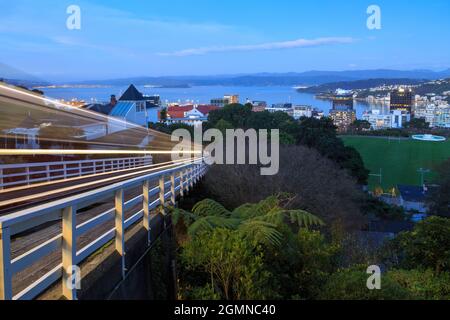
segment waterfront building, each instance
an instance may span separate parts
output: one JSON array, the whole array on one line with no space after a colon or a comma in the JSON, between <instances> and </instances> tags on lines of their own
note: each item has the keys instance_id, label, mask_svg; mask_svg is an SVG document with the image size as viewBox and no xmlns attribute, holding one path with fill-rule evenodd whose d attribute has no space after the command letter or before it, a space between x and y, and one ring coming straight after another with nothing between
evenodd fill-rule
<instances>
[{"instance_id":1,"label":"waterfront building","mask_svg":"<svg viewBox=\"0 0 450 320\"><path fill-rule=\"evenodd\" d=\"M267 111L271 113L278 112L284 112L291 116L293 116L293 112L294 112L292 103L281 103L277 104L273 104L271 107L267 107L266 110Z\"/></svg>"},{"instance_id":2,"label":"waterfront building","mask_svg":"<svg viewBox=\"0 0 450 320\"><path fill-rule=\"evenodd\" d=\"M210 105L172 105L167 108L167 118L165 122L168 124L181 123L193 126L199 126L204 122L208 120L208 116L211 111L220 109L219 107Z\"/></svg>"},{"instance_id":3,"label":"waterfront building","mask_svg":"<svg viewBox=\"0 0 450 320\"><path fill-rule=\"evenodd\" d=\"M253 106L252 109L253 112L262 112L266 110L267 106L267 105L266 101L252 101L249 103Z\"/></svg>"},{"instance_id":4,"label":"waterfront building","mask_svg":"<svg viewBox=\"0 0 450 320\"><path fill-rule=\"evenodd\" d=\"M333 109L334 110L348 111L353 110L354 103L353 96L353 92L348 90L337 89L335 93L332 97Z\"/></svg>"},{"instance_id":5,"label":"waterfront building","mask_svg":"<svg viewBox=\"0 0 450 320\"><path fill-rule=\"evenodd\" d=\"M130 85L129 87L120 98L116 105L112 109L109 115L136 124L147 127L149 122L157 122L158 120L159 105L153 104L148 98L143 96L136 88L134 85Z\"/></svg>"},{"instance_id":6,"label":"waterfront building","mask_svg":"<svg viewBox=\"0 0 450 320\"><path fill-rule=\"evenodd\" d=\"M412 108L414 104L414 96L413 92L411 88L402 88L402 87L392 91L390 94L390 107L391 111L393 110L397 110L404 111L410 113L412 112Z\"/></svg>"},{"instance_id":7,"label":"waterfront building","mask_svg":"<svg viewBox=\"0 0 450 320\"><path fill-rule=\"evenodd\" d=\"M332 104L333 106L330 112L330 117L333 121L334 125L337 127L339 132L345 132L348 128L356 119L356 113L353 109L353 92L347 90L337 89L332 97Z\"/></svg>"},{"instance_id":8,"label":"waterfront building","mask_svg":"<svg viewBox=\"0 0 450 320\"><path fill-rule=\"evenodd\" d=\"M224 97L223 98L219 98L211 99L211 100L210 104L214 106L220 107L224 107L225 105L232 104L238 104L239 102L239 95L224 95Z\"/></svg>"},{"instance_id":9,"label":"waterfront building","mask_svg":"<svg viewBox=\"0 0 450 320\"><path fill-rule=\"evenodd\" d=\"M432 128L435 127L450 128L450 106L447 104L438 104L440 105L432 104L428 104L425 106L419 107L415 109L415 117L424 119Z\"/></svg>"},{"instance_id":10,"label":"waterfront building","mask_svg":"<svg viewBox=\"0 0 450 320\"><path fill-rule=\"evenodd\" d=\"M395 110L388 113L384 113L377 109L363 113L362 119L367 121L371 124L371 128L374 130L386 129L391 128L403 128L405 124L410 121L411 117L409 113L406 113L399 110Z\"/></svg>"},{"instance_id":11,"label":"waterfront building","mask_svg":"<svg viewBox=\"0 0 450 320\"><path fill-rule=\"evenodd\" d=\"M313 112L314 110L311 106L295 105L297 106L293 106L293 118L297 120L303 117L305 117L309 118L313 116Z\"/></svg>"}]
</instances>

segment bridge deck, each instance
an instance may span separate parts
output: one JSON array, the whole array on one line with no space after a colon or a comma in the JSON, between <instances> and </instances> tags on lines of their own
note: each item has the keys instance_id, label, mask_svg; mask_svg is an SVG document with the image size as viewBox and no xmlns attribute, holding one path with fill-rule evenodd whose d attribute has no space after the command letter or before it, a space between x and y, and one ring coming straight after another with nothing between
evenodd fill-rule
<instances>
[{"instance_id":1,"label":"bridge deck","mask_svg":"<svg viewBox=\"0 0 450 320\"><path fill-rule=\"evenodd\" d=\"M50 239L60 234L62 230L61 221L49 223L45 226L33 232L21 235L12 239L11 244L11 255L12 259L26 252L31 248L41 244ZM16 274L13 278L13 292L20 292L30 284L38 279L61 263L62 259L60 248L46 257L46 259L41 259L35 264ZM114 221L108 221L82 236L77 239L77 247L81 248L88 244L98 237L114 227ZM108 200L98 204L88 210L77 215L77 220L79 224L84 222L94 217L108 209L114 206L114 198ZM131 199L143 192L137 188L126 194L126 200ZM138 205L124 214L128 219L133 213L140 209Z\"/></svg>"}]
</instances>

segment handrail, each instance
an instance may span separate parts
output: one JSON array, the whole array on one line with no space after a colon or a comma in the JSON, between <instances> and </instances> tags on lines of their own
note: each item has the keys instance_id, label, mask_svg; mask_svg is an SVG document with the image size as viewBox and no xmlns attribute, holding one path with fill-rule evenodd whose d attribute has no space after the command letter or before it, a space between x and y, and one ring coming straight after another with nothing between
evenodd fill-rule
<instances>
[{"instance_id":1,"label":"handrail","mask_svg":"<svg viewBox=\"0 0 450 320\"><path fill-rule=\"evenodd\" d=\"M150 245L150 212L160 207L161 214L166 214L164 207L168 198L171 204L175 204L175 196L179 193L182 197L207 170L202 158L198 158L188 162L158 171L147 173L141 176L90 191L26 209L0 217L0 299L32 299L45 290L62 276L62 283L63 295L69 299L76 299L76 289L70 282L73 276L74 268L108 242L115 238L115 248L122 258L122 275L125 276L125 231L141 219L148 235L148 245ZM53 217L59 212L62 223L62 233L31 249L19 256L11 260L11 238L15 233L17 228L21 226L21 230L34 228L42 223L42 218ZM22 291L14 295L12 287L12 277L17 273L24 270L55 250L62 250L62 264L35 281ZM78 225L77 223L77 211L97 202L114 197L115 206ZM115 227L102 235L91 241L82 248L77 248L76 238L109 221L115 221ZM125 190L141 186L143 193L125 202L124 196ZM125 219L125 213L140 203L142 208L136 212L131 212L131 216ZM150 181L159 180L159 185L153 188L150 187ZM159 198L151 202L150 197L159 194Z\"/></svg>"},{"instance_id":2,"label":"handrail","mask_svg":"<svg viewBox=\"0 0 450 320\"><path fill-rule=\"evenodd\" d=\"M45 182L54 181L58 179L66 179L72 177L78 177L98 173L113 172L119 170L135 168L152 164L152 156L145 156L143 157L115 158L82 160L76 161L66 161L16 164L0 164L0 190L16 186L25 185L45 181ZM13 180L7 182L7 179Z\"/></svg>"}]
</instances>

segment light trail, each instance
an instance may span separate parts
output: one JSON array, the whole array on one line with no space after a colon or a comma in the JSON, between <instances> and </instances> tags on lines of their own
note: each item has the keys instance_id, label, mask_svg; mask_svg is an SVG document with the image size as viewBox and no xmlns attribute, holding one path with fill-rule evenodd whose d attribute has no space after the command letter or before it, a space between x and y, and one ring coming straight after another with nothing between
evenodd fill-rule
<instances>
[{"instance_id":1,"label":"light trail","mask_svg":"<svg viewBox=\"0 0 450 320\"><path fill-rule=\"evenodd\" d=\"M95 181L82 184L45 192L28 196L16 198L12 200L2 201L0 203L0 207L14 205L12 204L20 203L41 198L54 195L60 193L66 192L99 184L102 183L111 182L115 180L133 176L137 173L129 173L124 175L123 175ZM144 174L154 172L161 169L166 169L174 166L178 164L173 164L171 165L167 165L152 169L142 171L141 173ZM183 164L191 163L196 161L202 159L201 157L193 159L192 161L185 161Z\"/></svg>"},{"instance_id":2,"label":"light trail","mask_svg":"<svg viewBox=\"0 0 450 320\"><path fill-rule=\"evenodd\" d=\"M71 110L81 111L83 113L103 118L107 120L113 120L128 126L132 126L137 129L148 130L138 125L125 121L118 118L114 118L98 113L85 109L75 107L44 96L33 93L28 92L23 90L14 88L15 87L5 86L4 84L0 84L0 88L2 88L10 92L15 94L22 95L35 99L41 100L44 105L48 107L48 104L52 104L67 108Z\"/></svg>"},{"instance_id":3,"label":"light trail","mask_svg":"<svg viewBox=\"0 0 450 320\"><path fill-rule=\"evenodd\" d=\"M188 154L199 155L203 153L200 150L188 151L183 150L182 152L178 151L168 150L167 151L163 150L87 150L55 149L0 149L0 155L10 156L27 155L112 155L135 154L143 155L160 154Z\"/></svg>"},{"instance_id":4,"label":"light trail","mask_svg":"<svg viewBox=\"0 0 450 320\"><path fill-rule=\"evenodd\" d=\"M138 144L126 144L111 142L101 142L94 140L96 139L90 140L78 140L64 139L64 140L52 138L42 137L40 135L39 140L41 143L42 141L49 142L57 142L57 143L62 141L66 143L80 144L93 146L120 147L130 148L134 147L138 147ZM15 134L0 134L0 139L8 139L15 140ZM159 134L151 135L147 135L155 138L167 138L165 133L160 133L161 137ZM171 142L161 141L169 147L173 146L175 142ZM124 132L124 136L131 136L129 132Z\"/></svg>"},{"instance_id":5,"label":"light trail","mask_svg":"<svg viewBox=\"0 0 450 320\"><path fill-rule=\"evenodd\" d=\"M137 167L112 171L104 172L93 174L89 174L81 176L64 179L54 180L46 182L41 182L33 184L9 188L0 190L0 194L4 194L19 191L21 190L35 188L67 182L71 182L99 176L108 175L118 173L131 171L135 171L139 169L144 169L169 164L176 164L187 161L187 159L181 159L177 160L171 161L155 164L144 166Z\"/></svg>"}]
</instances>

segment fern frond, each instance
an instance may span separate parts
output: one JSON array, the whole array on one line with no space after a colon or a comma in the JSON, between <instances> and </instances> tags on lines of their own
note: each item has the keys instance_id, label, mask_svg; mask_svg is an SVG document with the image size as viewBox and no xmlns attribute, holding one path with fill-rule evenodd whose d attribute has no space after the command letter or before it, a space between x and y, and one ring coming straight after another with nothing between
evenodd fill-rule
<instances>
[{"instance_id":1,"label":"fern frond","mask_svg":"<svg viewBox=\"0 0 450 320\"><path fill-rule=\"evenodd\" d=\"M182 219L185 225L188 226L195 222L198 218L199 217L190 212L182 209L176 208L171 208L173 209L169 212L172 218L172 223L175 225Z\"/></svg>"},{"instance_id":2,"label":"fern frond","mask_svg":"<svg viewBox=\"0 0 450 320\"><path fill-rule=\"evenodd\" d=\"M313 226L323 226L324 222L318 217L306 211L302 210L289 210L284 212L285 215L288 215L292 224L296 224L300 227L305 227L307 228Z\"/></svg>"},{"instance_id":3,"label":"fern frond","mask_svg":"<svg viewBox=\"0 0 450 320\"><path fill-rule=\"evenodd\" d=\"M249 204L247 203L235 209L231 214L232 217L235 218L242 219L244 220L253 217L255 210L255 205L253 204Z\"/></svg>"},{"instance_id":4,"label":"fern frond","mask_svg":"<svg viewBox=\"0 0 450 320\"><path fill-rule=\"evenodd\" d=\"M221 217L210 216L200 218L193 223L188 229L188 234L192 237L198 234L203 232L207 232L211 231L216 228L233 229L233 230L237 228L240 222L240 219L233 219Z\"/></svg>"},{"instance_id":5,"label":"fern frond","mask_svg":"<svg viewBox=\"0 0 450 320\"><path fill-rule=\"evenodd\" d=\"M300 227L322 226L325 224L321 219L314 215L306 211L302 210L283 210L279 209L277 210L273 210L267 214L262 216L256 217L255 220L263 221L277 225L283 224L287 222L297 225Z\"/></svg>"},{"instance_id":6,"label":"fern frond","mask_svg":"<svg viewBox=\"0 0 450 320\"><path fill-rule=\"evenodd\" d=\"M238 231L242 236L242 237L255 243L262 244L268 246L274 247L278 247L281 245L283 236L277 229L276 225L264 221L256 220L250 220L243 223L239 226Z\"/></svg>"},{"instance_id":7,"label":"fern frond","mask_svg":"<svg viewBox=\"0 0 450 320\"><path fill-rule=\"evenodd\" d=\"M216 216L229 217L231 214L228 210L219 203L213 200L209 199L204 199L196 204L193 208L192 211L196 215L205 217L208 216Z\"/></svg>"}]
</instances>

